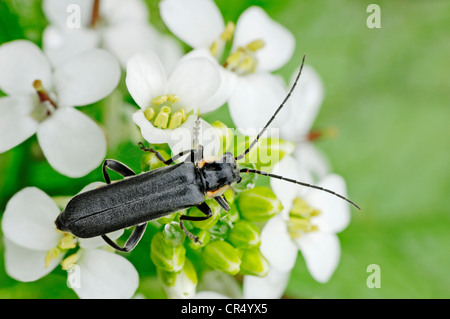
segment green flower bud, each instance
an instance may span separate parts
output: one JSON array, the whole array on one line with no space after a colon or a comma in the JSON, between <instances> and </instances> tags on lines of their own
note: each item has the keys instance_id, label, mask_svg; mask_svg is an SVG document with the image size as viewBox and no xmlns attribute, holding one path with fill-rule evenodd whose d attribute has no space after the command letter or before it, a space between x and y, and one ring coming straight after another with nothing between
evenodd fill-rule
<instances>
[{"instance_id":1,"label":"green flower bud","mask_svg":"<svg viewBox=\"0 0 450 319\"><path fill-rule=\"evenodd\" d=\"M233 139L234 135L232 130L228 128L225 124L219 121L214 121L216 122L211 123L211 126L216 129L216 130L219 134L218 135L220 140L221 146L220 150L218 155L221 155L227 152L228 149L233 141Z\"/></svg>"},{"instance_id":2,"label":"green flower bud","mask_svg":"<svg viewBox=\"0 0 450 319\"><path fill-rule=\"evenodd\" d=\"M172 299L191 298L193 297L195 293L198 280L196 271L189 259L186 259L184 266L180 272L169 272L164 270L160 268L157 268L157 273L164 290L166 293L168 298Z\"/></svg>"},{"instance_id":3,"label":"green flower bud","mask_svg":"<svg viewBox=\"0 0 450 319\"><path fill-rule=\"evenodd\" d=\"M141 167L142 171L147 171L159 168L165 166L165 164L158 159L155 153L145 153L141 158ZM162 149L158 149L158 152L162 155L164 159L168 159L171 157L166 151Z\"/></svg>"},{"instance_id":4,"label":"green flower bud","mask_svg":"<svg viewBox=\"0 0 450 319\"><path fill-rule=\"evenodd\" d=\"M284 157L293 153L295 148L295 144L289 141L275 138L264 138L259 140L256 146L252 148L247 156L238 161L239 165L254 163L258 170L271 171L274 165L280 161ZM253 139L246 136L238 136L234 154L242 154L250 145Z\"/></svg>"},{"instance_id":5,"label":"green flower bud","mask_svg":"<svg viewBox=\"0 0 450 319\"><path fill-rule=\"evenodd\" d=\"M211 209L212 213L211 217L205 220L201 221L195 221L191 224L194 226L201 229L209 229L215 225L220 218L221 216L221 209L219 204L214 200L207 200L206 202ZM205 215L204 213L200 211L197 207L192 207L191 209L190 207L188 214L189 216L204 217Z\"/></svg>"},{"instance_id":6,"label":"green flower bud","mask_svg":"<svg viewBox=\"0 0 450 319\"><path fill-rule=\"evenodd\" d=\"M237 199L237 203L238 209L242 217L250 221L259 222L266 221L274 216L280 212L283 208L281 202L277 199L275 195L270 188L259 186L255 187L255 188L242 192Z\"/></svg>"},{"instance_id":7,"label":"green flower bud","mask_svg":"<svg viewBox=\"0 0 450 319\"><path fill-rule=\"evenodd\" d=\"M201 230L194 230L193 233L195 235L199 238L199 241L198 242L190 241L188 243L189 247L192 249L196 250L202 247L203 247L209 243L211 239L211 235L209 231L207 230L199 229Z\"/></svg>"},{"instance_id":8,"label":"green flower bud","mask_svg":"<svg viewBox=\"0 0 450 319\"><path fill-rule=\"evenodd\" d=\"M205 262L211 267L226 273L234 275L238 273L240 269L241 260L240 257L240 252L230 244L226 242L222 241L213 241L208 244L204 249L202 255Z\"/></svg>"},{"instance_id":9,"label":"green flower bud","mask_svg":"<svg viewBox=\"0 0 450 319\"><path fill-rule=\"evenodd\" d=\"M230 209L228 212L224 212L223 216L221 220L225 222L229 222L233 223L237 222L240 218L236 203L234 203L230 205Z\"/></svg>"},{"instance_id":10,"label":"green flower bud","mask_svg":"<svg viewBox=\"0 0 450 319\"><path fill-rule=\"evenodd\" d=\"M176 219L178 212L162 217L158 218L157 221L158 223L162 225L170 223ZM183 215L183 212L182 213Z\"/></svg>"},{"instance_id":11,"label":"green flower bud","mask_svg":"<svg viewBox=\"0 0 450 319\"><path fill-rule=\"evenodd\" d=\"M244 250L242 257L242 260L240 268L240 273L243 275L250 275L262 277L266 276L268 272L269 268L269 264L265 257L260 252L259 248L254 247L249 249Z\"/></svg>"},{"instance_id":12,"label":"green flower bud","mask_svg":"<svg viewBox=\"0 0 450 319\"><path fill-rule=\"evenodd\" d=\"M260 236L259 231L256 225L251 222L245 220L241 220L235 223L233 227L230 231L228 236L228 240L232 245L236 247L243 248L258 247L260 244Z\"/></svg>"},{"instance_id":13,"label":"green flower bud","mask_svg":"<svg viewBox=\"0 0 450 319\"><path fill-rule=\"evenodd\" d=\"M224 194L225 198L230 205L234 202L236 195L233 189L231 188L230 188L226 190Z\"/></svg>"},{"instance_id":14,"label":"green flower bud","mask_svg":"<svg viewBox=\"0 0 450 319\"><path fill-rule=\"evenodd\" d=\"M184 234L179 232L172 224L167 224L164 230L155 234L151 243L151 259L156 266L170 272L178 272L184 267L186 250L183 245L184 239Z\"/></svg>"},{"instance_id":15,"label":"green flower bud","mask_svg":"<svg viewBox=\"0 0 450 319\"><path fill-rule=\"evenodd\" d=\"M255 185L258 175L256 174L250 173L246 173L248 174L241 174L241 182L237 184L236 183L233 187L237 192L241 192L250 189L252 189ZM256 167L255 165L251 164L239 164L239 168L241 169L246 168L250 168L255 169Z\"/></svg>"}]
</instances>

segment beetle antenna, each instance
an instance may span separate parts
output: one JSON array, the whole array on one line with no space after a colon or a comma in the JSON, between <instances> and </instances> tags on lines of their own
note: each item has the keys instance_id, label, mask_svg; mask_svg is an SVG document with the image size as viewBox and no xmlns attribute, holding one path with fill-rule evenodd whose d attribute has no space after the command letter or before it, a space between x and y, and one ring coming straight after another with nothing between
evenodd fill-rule
<instances>
[{"instance_id":1,"label":"beetle antenna","mask_svg":"<svg viewBox=\"0 0 450 319\"><path fill-rule=\"evenodd\" d=\"M257 136L252 142L250 146L245 150L245 152L236 157L235 156L235 160L239 160L245 157L256 144L261 136L262 136L272 122L275 118L276 116L283 107L290 97L298 82L304 65L305 58L305 54L302 59L302 63L301 64L300 69L295 79L294 83L290 89L288 93L284 99L271 118Z\"/></svg>"},{"instance_id":2,"label":"beetle antenna","mask_svg":"<svg viewBox=\"0 0 450 319\"><path fill-rule=\"evenodd\" d=\"M352 201L343 196L332 191L328 189L318 186L306 183L291 179L283 177L283 176L273 174L253 169L248 168L244 168L239 171L242 173L253 173L283 180L300 185L324 191L332 194L346 201L355 207L361 212L361 208L356 204Z\"/></svg>"}]
</instances>

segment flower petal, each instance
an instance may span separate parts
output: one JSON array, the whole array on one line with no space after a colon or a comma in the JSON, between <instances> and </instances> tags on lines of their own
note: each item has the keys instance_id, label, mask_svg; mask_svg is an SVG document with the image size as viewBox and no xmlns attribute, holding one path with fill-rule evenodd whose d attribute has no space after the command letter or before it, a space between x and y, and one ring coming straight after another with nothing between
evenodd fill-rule
<instances>
[{"instance_id":1,"label":"flower petal","mask_svg":"<svg viewBox=\"0 0 450 319\"><path fill-rule=\"evenodd\" d=\"M296 243L304 256L307 268L314 279L319 282L324 283L328 281L331 277L339 263L340 255L340 245L338 237L334 234L326 233L320 231L316 232L313 232L303 235L296 240Z\"/></svg>"},{"instance_id":2,"label":"flower petal","mask_svg":"<svg viewBox=\"0 0 450 319\"><path fill-rule=\"evenodd\" d=\"M321 215L314 218L312 222L319 227L320 231L337 233L345 229L350 222L351 217L349 204L344 200L326 192L312 190L306 194L305 199L311 206L321 211ZM341 176L332 173L320 181L319 185L323 187L331 190L345 197L347 196L345 181Z\"/></svg>"},{"instance_id":3,"label":"flower petal","mask_svg":"<svg viewBox=\"0 0 450 319\"><path fill-rule=\"evenodd\" d=\"M293 141L304 140L306 136L309 132L316 117L323 99L324 93L324 89L321 81L318 75L311 66L304 66L300 79L287 105L286 104L287 110L283 110L290 115L284 125L281 126L281 134L282 138L288 139ZM291 86L297 74L297 73L295 72L291 80Z\"/></svg>"},{"instance_id":4,"label":"flower petal","mask_svg":"<svg viewBox=\"0 0 450 319\"><path fill-rule=\"evenodd\" d=\"M55 89L58 95L58 104L61 106L82 106L96 102L108 96L115 88L119 82L121 71L118 63L114 57L105 50L97 49L93 49L76 56L74 59L57 67L54 73Z\"/></svg>"},{"instance_id":5,"label":"flower petal","mask_svg":"<svg viewBox=\"0 0 450 319\"><path fill-rule=\"evenodd\" d=\"M78 264L80 268L80 287L74 287L74 290L80 298L87 299L115 299L130 298L134 295L139 283L138 273L132 264L125 258L119 255L102 250L97 249L91 250L83 250L83 254Z\"/></svg>"},{"instance_id":6,"label":"flower petal","mask_svg":"<svg viewBox=\"0 0 450 319\"><path fill-rule=\"evenodd\" d=\"M213 1L209 0L165 0L160 3L160 11L162 19L169 29L173 33L193 48L209 48L215 40L219 38L224 29L224 22L221 13Z\"/></svg>"},{"instance_id":7,"label":"flower petal","mask_svg":"<svg viewBox=\"0 0 450 319\"><path fill-rule=\"evenodd\" d=\"M158 31L148 24L126 23L115 26L112 26L106 29L103 34L103 39L106 47L116 56L123 67L126 68L128 60L138 52L153 51L159 58L166 70L171 70L175 64L182 56L182 48L173 38L161 35Z\"/></svg>"},{"instance_id":8,"label":"flower petal","mask_svg":"<svg viewBox=\"0 0 450 319\"><path fill-rule=\"evenodd\" d=\"M37 45L29 41L23 40L18 40L9 42L0 46L0 89L9 95L37 94L33 86L33 82L38 79L42 81L44 88L50 90L52 86L51 66L47 58Z\"/></svg>"},{"instance_id":9,"label":"flower petal","mask_svg":"<svg viewBox=\"0 0 450 319\"><path fill-rule=\"evenodd\" d=\"M236 85L238 76L234 73L220 66L218 66L221 78L221 84L219 89L213 97L205 103L205 107L202 109L202 113L206 113L214 110L226 103L231 95ZM215 64L218 65L218 63L211 53L209 49L203 48L195 49L184 55L182 59L184 60L197 57L203 57L208 59Z\"/></svg>"},{"instance_id":10,"label":"flower petal","mask_svg":"<svg viewBox=\"0 0 450 319\"><path fill-rule=\"evenodd\" d=\"M59 109L39 126L37 133L38 140L45 156L53 168L59 172L70 177L80 177L85 175L98 166L102 161L106 153L106 140L103 132L93 120L81 112L73 108L67 107Z\"/></svg>"},{"instance_id":11,"label":"flower petal","mask_svg":"<svg viewBox=\"0 0 450 319\"><path fill-rule=\"evenodd\" d=\"M161 95L167 94L167 80L165 70L156 54L149 51L140 52L135 55L128 61L127 66L126 84L129 92L137 104L144 109L150 106L152 99Z\"/></svg>"},{"instance_id":12,"label":"flower petal","mask_svg":"<svg viewBox=\"0 0 450 319\"><path fill-rule=\"evenodd\" d=\"M4 239L5 246L5 269L7 274L14 279L24 282L29 282L37 280L43 277L52 271L57 266L64 256L64 254L60 254L58 257L54 258L50 261L49 267L45 267L45 261L47 252L42 250L37 250L25 248L14 243L6 238Z\"/></svg>"},{"instance_id":13,"label":"flower petal","mask_svg":"<svg viewBox=\"0 0 450 319\"><path fill-rule=\"evenodd\" d=\"M207 104L215 95L218 92L221 85L221 76L218 65L207 58L199 57L198 58L184 59L178 63L168 79L168 92L178 96L183 107L187 110L199 109L202 114L204 109L212 110L210 106Z\"/></svg>"},{"instance_id":14,"label":"flower petal","mask_svg":"<svg viewBox=\"0 0 450 319\"><path fill-rule=\"evenodd\" d=\"M303 169L311 174L314 178L314 180L319 180L325 177L330 171L330 165L327 158L325 156L320 150L316 148L314 144L309 142L297 143L294 153L295 158ZM312 179L310 183L313 183Z\"/></svg>"},{"instance_id":15,"label":"flower petal","mask_svg":"<svg viewBox=\"0 0 450 319\"><path fill-rule=\"evenodd\" d=\"M33 104L37 101L30 96L15 96L13 97L6 97L0 98L0 154L12 148L26 140L36 132L39 123L29 115L33 109Z\"/></svg>"},{"instance_id":16,"label":"flower petal","mask_svg":"<svg viewBox=\"0 0 450 319\"><path fill-rule=\"evenodd\" d=\"M194 127L197 116L193 115L190 115L184 124L172 131L171 137L168 143L171 150L174 155L186 150L190 150L194 147L193 143L194 135ZM219 153L220 147L220 140L215 129L207 122L200 118L200 129L199 144L204 147L203 154L204 157L211 156L215 156ZM183 161L188 155L179 159Z\"/></svg>"},{"instance_id":17,"label":"flower petal","mask_svg":"<svg viewBox=\"0 0 450 319\"><path fill-rule=\"evenodd\" d=\"M288 232L286 223L280 216L276 216L268 221L261 232L261 252L268 261L271 267L283 272L289 272L294 266L298 253L298 248L294 245Z\"/></svg>"},{"instance_id":18,"label":"flower petal","mask_svg":"<svg viewBox=\"0 0 450 319\"><path fill-rule=\"evenodd\" d=\"M80 19L80 27L85 27L89 25L92 16L93 0L44 0L43 3L43 11L50 23L55 25L61 28L70 28L68 23L74 21L78 18Z\"/></svg>"},{"instance_id":19,"label":"flower petal","mask_svg":"<svg viewBox=\"0 0 450 319\"><path fill-rule=\"evenodd\" d=\"M99 34L91 29L79 28L81 29L72 29L60 28L50 25L44 30L43 37L43 49L54 67L56 67L72 59L78 55L85 52L98 47L100 40Z\"/></svg>"},{"instance_id":20,"label":"flower petal","mask_svg":"<svg viewBox=\"0 0 450 319\"><path fill-rule=\"evenodd\" d=\"M130 0L126 1L118 0L109 0L107 1L100 1L103 2L100 7L100 16L104 17L105 20L107 20L109 26L115 26L120 24L133 23L147 23L149 18L149 14L148 9L145 2L141 0Z\"/></svg>"},{"instance_id":21,"label":"flower petal","mask_svg":"<svg viewBox=\"0 0 450 319\"><path fill-rule=\"evenodd\" d=\"M281 25L270 18L264 10L257 6L253 6L244 11L241 15L236 25L236 30L233 45L233 51L238 47L243 47L256 40L263 40L265 44L263 48L254 53L258 61L257 71L273 71L278 69L288 62L292 56L295 48L295 39L291 32Z\"/></svg>"},{"instance_id":22,"label":"flower petal","mask_svg":"<svg viewBox=\"0 0 450 319\"><path fill-rule=\"evenodd\" d=\"M60 211L55 202L46 194L42 191L34 187L27 187L15 194L9 201L6 207L2 222L2 229L4 234L7 239L16 244L28 249L46 251L57 246L62 235L56 232L54 222Z\"/></svg>"},{"instance_id":23,"label":"flower petal","mask_svg":"<svg viewBox=\"0 0 450 319\"><path fill-rule=\"evenodd\" d=\"M152 123L148 121L144 114L144 110L138 110L133 114L132 118L135 124L139 126L141 133L142 137L150 143L155 144L160 144L167 143L172 140L172 135L173 129L162 129L155 127Z\"/></svg>"},{"instance_id":24,"label":"flower petal","mask_svg":"<svg viewBox=\"0 0 450 319\"><path fill-rule=\"evenodd\" d=\"M257 132L265 126L286 95L284 85L279 77L268 73L257 73L242 77L238 77L237 82L228 102L231 117L237 128L244 132L254 131ZM277 123L283 123L288 115L284 113L280 112L275 119L271 127L274 128L281 126ZM272 129L276 132L279 136L279 129Z\"/></svg>"},{"instance_id":25,"label":"flower petal","mask_svg":"<svg viewBox=\"0 0 450 319\"><path fill-rule=\"evenodd\" d=\"M107 244L100 235L96 237L88 238L81 238L79 239L80 247L87 249L93 249L101 247L107 245ZM124 232L124 230L119 230L114 232L106 234L111 240L115 240L121 236Z\"/></svg>"},{"instance_id":26,"label":"flower petal","mask_svg":"<svg viewBox=\"0 0 450 319\"><path fill-rule=\"evenodd\" d=\"M287 286L290 275L290 271L286 272L280 271L273 267L270 266L268 274L264 277L248 276L244 276L243 289L244 299L276 299L281 298Z\"/></svg>"}]
</instances>

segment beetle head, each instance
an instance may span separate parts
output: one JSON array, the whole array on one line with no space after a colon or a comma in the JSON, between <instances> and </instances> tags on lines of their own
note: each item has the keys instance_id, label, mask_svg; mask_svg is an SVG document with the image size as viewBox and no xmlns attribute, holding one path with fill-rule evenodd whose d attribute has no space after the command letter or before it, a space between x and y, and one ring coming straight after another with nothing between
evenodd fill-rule
<instances>
[{"instance_id":1,"label":"beetle head","mask_svg":"<svg viewBox=\"0 0 450 319\"><path fill-rule=\"evenodd\" d=\"M214 197L222 195L229 187L241 181L239 168L235 159L232 153L228 152L221 156L207 157L196 164L202 173L205 183L206 191L208 197Z\"/></svg>"}]
</instances>

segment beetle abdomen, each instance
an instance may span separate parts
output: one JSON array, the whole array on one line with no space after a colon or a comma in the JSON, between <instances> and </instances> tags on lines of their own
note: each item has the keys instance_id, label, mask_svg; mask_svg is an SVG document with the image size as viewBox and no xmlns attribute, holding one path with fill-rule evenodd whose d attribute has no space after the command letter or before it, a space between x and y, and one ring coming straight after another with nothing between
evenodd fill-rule
<instances>
[{"instance_id":1,"label":"beetle abdomen","mask_svg":"<svg viewBox=\"0 0 450 319\"><path fill-rule=\"evenodd\" d=\"M65 211L61 213L56 222L58 228L64 231L69 231L79 238L90 238L143 223L198 204L204 201L205 194L192 163L182 163L131 177L75 196L66 207Z\"/></svg>"}]
</instances>

